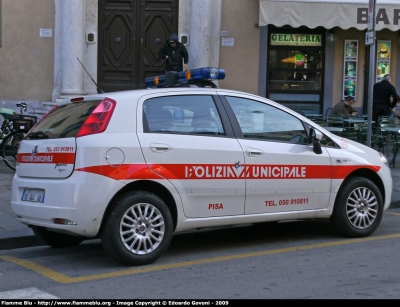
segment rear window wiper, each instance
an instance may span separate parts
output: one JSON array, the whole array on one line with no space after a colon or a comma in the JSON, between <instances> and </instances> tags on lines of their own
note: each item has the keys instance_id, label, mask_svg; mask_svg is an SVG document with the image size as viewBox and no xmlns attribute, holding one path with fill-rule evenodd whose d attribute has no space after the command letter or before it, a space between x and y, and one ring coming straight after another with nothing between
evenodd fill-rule
<instances>
[{"instance_id":1,"label":"rear window wiper","mask_svg":"<svg viewBox=\"0 0 400 307\"><path fill-rule=\"evenodd\" d=\"M48 137L48 135L47 135L41 131L37 131L39 132L33 132L28 135L28 138L33 139L47 139Z\"/></svg>"}]
</instances>

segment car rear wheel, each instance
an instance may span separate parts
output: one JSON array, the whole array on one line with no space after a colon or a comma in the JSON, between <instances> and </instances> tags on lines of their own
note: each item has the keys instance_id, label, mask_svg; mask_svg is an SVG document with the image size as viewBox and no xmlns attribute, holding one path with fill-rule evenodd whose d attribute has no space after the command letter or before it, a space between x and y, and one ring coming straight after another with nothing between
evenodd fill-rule
<instances>
[{"instance_id":1,"label":"car rear wheel","mask_svg":"<svg viewBox=\"0 0 400 307\"><path fill-rule=\"evenodd\" d=\"M366 178L354 177L345 181L340 189L336 199L331 221L333 228L340 234L350 237L364 237L373 233L377 228L381 221L383 213L383 199L379 189L377 187L372 181Z\"/></svg>"},{"instance_id":2,"label":"car rear wheel","mask_svg":"<svg viewBox=\"0 0 400 307\"><path fill-rule=\"evenodd\" d=\"M163 200L154 194L142 191L136 192L129 192L118 197L114 202L110 212L106 218L101 238L102 243L107 253L121 263L128 265L142 265L151 263L158 259L167 249L171 241L173 229L173 223L171 214L167 206Z\"/></svg>"},{"instance_id":3,"label":"car rear wheel","mask_svg":"<svg viewBox=\"0 0 400 307\"><path fill-rule=\"evenodd\" d=\"M50 246L54 248L59 248L75 246L80 244L85 238L83 237L75 236L62 233L58 233L50 231L43 227L32 227L33 230L36 236L40 238Z\"/></svg>"}]
</instances>

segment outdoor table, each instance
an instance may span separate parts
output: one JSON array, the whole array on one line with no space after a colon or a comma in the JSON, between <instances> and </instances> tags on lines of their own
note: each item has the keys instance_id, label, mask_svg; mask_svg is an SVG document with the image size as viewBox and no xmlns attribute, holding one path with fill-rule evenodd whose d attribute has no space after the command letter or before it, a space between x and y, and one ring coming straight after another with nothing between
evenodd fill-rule
<instances>
[{"instance_id":1,"label":"outdoor table","mask_svg":"<svg viewBox=\"0 0 400 307\"><path fill-rule=\"evenodd\" d=\"M305 113L305 116L308 118L322 118L323 116L323 114L311 113Z\"/></svg>"},{"instance_id":2,"label":"outdoor table","mask_svg":"<svg viewBox=\"0 0 400 307\"><path fill-rule=\"evenodd\" d=\"M351 118L351 117L347 119L343 119L343 122L346 123L350 128L351 124L355 125L356 124L368 124L368 119L363 119L359 117ZM371 123L375 123L375 121L371 121Z\"/></svg>"},{"instance_id":3,"label":"outdoor table","mask_svg":"<svg viewBox=\"0 0 400 307\"><path fill-rule=\"evenodd\" d=\"M390 160L389 165L393 165L393 169L395 166L395 160L397 155L398 149L399 151L398 137L400 129L400 127L381 127L382 131L392 132L394 136L393 149L393 157L391 161Z\"/></svg>"},{"instance_id":4,"label":"outdoor table","mask_svg":"<svg viewBox=\"0 0 400 307\"><path fill-rule=\"evenodd\" d=\"M328 127L323 127L324 129L329 131L333 133L336 132L342 132L344 128L339 127L335 127L327 126Z\"/></svg>"},{"instance_id":5,"label":"outdoor table","mask_svg":"<svg viewBox=\"0 0 400 307\"><path fill-rule=\"evenodd\" d=\"M343 119L343 122L352 123L368 123L368 119L362 119L358 117L356 118ZM375 121L371 121L371 123L375 123Z\"/></svg>"}]
</instances>

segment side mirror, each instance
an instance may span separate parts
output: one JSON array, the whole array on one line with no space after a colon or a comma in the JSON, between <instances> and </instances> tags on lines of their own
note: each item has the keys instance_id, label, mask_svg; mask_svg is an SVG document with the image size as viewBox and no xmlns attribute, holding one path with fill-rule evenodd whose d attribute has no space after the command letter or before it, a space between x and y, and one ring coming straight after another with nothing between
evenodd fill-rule
<instances>
[{"instance_id":1,"label":"side mirror","mask_svg":"<svg viewBox=\"0 0 400 307\"><path fill-rule=\"evenodd\" d=\"M313 144L313 149L314 153L318 154L322 154L322 150L320 142L321 138L322 140L323 135L320 131L313 129L315 128L310 128L310 137L311 141Z\"/></svg>"},{"instance_id":2,"label":"side mirror","mask_svg":"<svg viewBox=\"0 0 400 307\"><path fill-rule=\"evenodd\" d=\"M314 141L313 144L313 149L314 153L318 154L322 154L322 150L321 145L319 141Z\"/></svg>"}]
</instances>

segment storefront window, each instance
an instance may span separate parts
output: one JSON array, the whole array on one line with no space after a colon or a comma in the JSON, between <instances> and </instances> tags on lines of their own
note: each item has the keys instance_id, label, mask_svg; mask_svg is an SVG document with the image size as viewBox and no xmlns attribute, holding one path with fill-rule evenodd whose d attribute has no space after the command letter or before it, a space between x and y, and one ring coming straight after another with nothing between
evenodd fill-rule
<instances>
[{"instance_id":1,"label":"storefront window","mask_svg":"<svg viewBox=\"0 0 400 307\"><path fill-rule=\"evenodd\" d=\"M293 30L286 32L278 30L271 32L269 42L268 66L267 69L268 74L267 91L267 97L283 104L297 111L307 109L307 111L313 110L314 113L320 113L322 109L322 94L324 53L322 40L323 36L321 33L303 33L298 31L294 34Z\"/></svg>"},{"instance_id":2,"label":"storefront window","mask_svg":"<svg viewBox=\"0 0 400 307\"><path fill-rule=\"evenodd\" d=\"M270 50L269 59L269 89L296 90L319 90L321 87L321 76L319 71L315 71L322 69L321 51L317 52L308 50L298 51L300 50Z\"/></svg>"}]
</instances>

